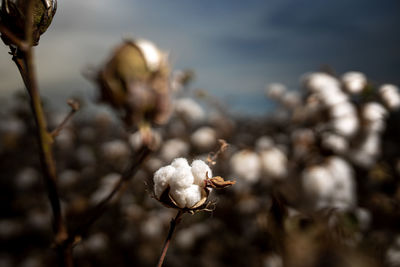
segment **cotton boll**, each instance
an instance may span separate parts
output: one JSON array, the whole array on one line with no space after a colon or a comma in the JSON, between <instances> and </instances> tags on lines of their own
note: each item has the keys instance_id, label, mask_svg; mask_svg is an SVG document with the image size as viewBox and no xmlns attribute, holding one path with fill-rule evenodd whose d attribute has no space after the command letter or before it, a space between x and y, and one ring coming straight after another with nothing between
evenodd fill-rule
<instances>
[{"instance_id":1,"label":"cotton boll","mask_svg":"<svg viewBox=\"0 0 400 267\"><path fill-rule=\"evenodd\" d=\"M277 83L273 83L268 85L265 91L266 94L269 98L277 100L282 98L281 97L283 96L287 89L286 88L283 84Z\"/></svg>"},{"instance_id":2,"label":"cotton boll","mask_svg":"<svg viewBox=\"0 0 400 267\"><path fill-rule=\"evenodd\" d=\"M376 102L370 102L366 104L365 104L362 109L362 115L365 120L370 121L382 120L386 118L387 114L388 114L386 110L383 106Z\"/></svg>"},{"instance_id":3,"label":"cotton boll","mask_svg":"<svg viewBox=\"0 0 400 267\"><path fill-rule=\"evenodd\" d=\"M366 77L363 73L359 72L346 72L342 77L342 81L346 90L350 93L355 94L357 94L361 92L365 87L367 83L367 79Z\"/></svg>"},{"instance_id":4,"label":"cotton boll","mask_svg":"<svg viewBox=\"0 0 400 267\"><path fill-rule=\"evenodd\" d=\"M83 166L94 165L96 161L96 158L92 148L90 146L86 145L81 145L76 151L76 156L79 163Z\"/></svg>"},{"instance_id":5,"label":"cotton boll","mask_svg":"<svg viewBox=\"0 0 400 267\"><path fill-rule=\"evenodd\" d=\"M191 141L194 146L198 149L203 150L208 150L214 147L216 143L217 139L217 134L215 130L213 128L209 127L202 127L198 129L191 135Z\"/></svg>"},{"instance_id":6,"label":"cotton boll","mask_svg":"<svg viewBox=\"0 0 400 267\"><path fill-rule=\"evenodd\" d=\"M188 152L189 151L189 147L187 143L186 143L180 139L176 138L177 139L171 139L165 142L162 147L161 150L160 154L161 158L168 162L172 161L173 159L181 156L185 156Z\"/></svg>"},{"instance_id":7,"label":"cotton boll","mask_svg":"<svg viewBox=\"0 0 400 267\"><path fill-rule=\"evenodd\" d=\"M126 143L120 140L115 140L104 143L101 148L103 156L105 159L111 161L115 160L119 160L130 157L129 156L130 152L129 148Z\"/></svg>"},{"instance_id":8,"label":"cotton boll","mask_svg":"<svg viewBox=\"0 0 400 267\"><path fill-rule=\"evenodd\" d=\"M380 132L384 130L385 126L384 119L387 117L388 113L386 109L380 104L375 102L372 102L365 104L362 109L362 116L366 123L367 130L371 132Z\"/></svg>"},{"instance_id":9,"label":"cotton boll","mask_svg":"<svg viewBox=\"0 0 400 267\"><path fill-rule=\"evenodd\" d=\"M381 143L380 136L376 133L370 133L366 136L365 136L360 145L355 149L351 151L349 155L352 160L357 164L364 167L368 167L372 165L373 164L380 153L380 141Z\"/></svg>"},{"instance_id":10,"label":"cotton boll","mask_svg":"<svg viewBox=\"0 0 400 267\"><path fill-rule=\"evenodd\" d=\"M397 86L390 84L383 84L379 89L379 93L381 98L384 103L389 109L393 111L398 109L399 107L400 109L400 96L399 89Z\"/></svg>"},{"instance_id":11,"label":"cotton boll","mask_svg":"<svg viewBox=\"0 0 400 267\"><path fill-rule=\"evenodd\" d=\"M354 116L357 114L354 105L349 102L343 102L333 106L329 109L331 117L336 118L338 118L346 116Z\"/></svg>"},{"instance_id":12,"label":"cotton boll","mask_svg":"<svg viewBox=\"0 0 400 267\"><path fill-rule=\"evenodd\" d=\"M186 120L193 123L198 123L204 120L205 118L205 113L202 107L196 102L190 98L182 98L177 100L175 104L175 108L176 112Z\"/></svg>"},{"instance_id":13,"label":"cotton boll","mask_svg":"<svg viewBox=\"0 0 400 267\"><path fill-rule=\"evenodd\" d=\"M328 74L320 72L315 72L317 73L312 73L308 75L306 75L303 79L303 83L307 89L311 92L318 92L324 89L325 88L335 88L333 87L339 88L340 84L338 80L332 76Z\"/></svg>"},{"instance_id":14,"label":"cotton boll","mask_svg":"<svg viewBox=\"0 0 400 267\"><path fill-rule=\"evenodd\" d=\"M347 117L342 117L334 119L331 123L332 128L339 134L343 136L348 137L353 136L356 132L358 130L359 124L358 118L354 116L345 116Z\"/></svg>"},{"instance_id":15,"label":"cotton boll","mask_svg":"<svg viewBox=\"0 0 400 267\"><path fill-rule=\"evenodd\" d=\"M232 170L234 174L242 178L251 183L256 182L259 178L260 173L261 169L261 163L258 155L254 152L247 150L242 150L235 153L232 157L230 161L230 165Z\"/></svg>"},{"instance_id":16,"label":"cotton boll","mask_svg":"<svg viewBox=\"0 0 400 267\"><path fill-rule=\"evenodd\" d=\"M267 150L260 152L260 156L262 167L263 170L266 175L271 177L280 179L284 178L287 174L287 159L286 155L276 148L272 148Z\"/></svg>"},{"instance_id":17,"label":"cotton boll","mask_svg":"<svg viewBox=\"0 0 400 267\"><path fill-rule=\"evenodd\" d=\"M212 172L210 168L204 161L200 160L194 160L191 166L192 166L191 170L194 177L194 184L201 186L204 186L204 180L207 178L211 178L212 176Z\"/></svg>"},{"instance_id":18,"label":"cotton boll","mask_svg":"<svg viewBox=\"0 0 400 267\"><path fill-rule=\"evenodd\" d=\"M348 101L348 96L339 89L341 88L333 87L331 88L327 87L329 88L325 88L319 93L319 97L323 104L324 103L327 107L331 107Z\"/></svg>"},{"instance_id":19,"label":"cotton boll","mask_svg":"<svg viewBox=\"0 0 400 267\"><path fill-rule=\"evenodd\" d=\"M349 147L347 139L339 135L331 133L324 133L322 136L322 146L325 148L331 149L333 151L337 153L342 153L346 151L347 151L348 147Z\"/></svg>"},{"instance_id":20,"label":"cotton boll","mask_svg":"<svg viewBox=\"0 0 400 267\"><path fill-rule=\"evenodd\" d=\"M271 148L274 144L274 143L273 139L268 136L260 136L262 137L258 138L255 144L255 148L260 151L265 150Z\"/></svg>"},{"instance_id":21,"label":"cotton boll","mask_svg":"<svg viewBox=\"0 0 400 267\"><path fill-rule=\"evenodd\" d=\"M32 187L40 181L39 174L35 169L30 167L26 167L16 174L15 185L20 189L28 189Z\"/></svg>"},{"instance_id":22,"label":"cotton boll","mask_svg":"<svg viewBox=\"0 0 400 267\"><path fill-rule=\"evenodd\" d=\"M186 206L187 208L191 208L194 206L201 200L202 196L202 190L199 185L192 184L191 186L185 189L186 201Z\"/></svg>"},{"instance_id":23,"label":"cotton boll","mask_svg":"<svg viewBox=\"0 0 400 267\"><path fill-rule=\"evenodd\" d=\"M129 143L133 150L137 151L142 145L143 143L142 139L142 135L140 131L133 132L135 133L130 134L129 139Z\"/></svg>"},{"instance_id":24,"label":"cotton boll","mask_svg":"<svg viewBox=\"0 0 400 267\"><path fill-rule=\"evenodd\" d=\"M303 171L302 176L302 183L303 189L306 195L312 200L316 201L323 200L329 197L335 188L335 184L330 171L326 168L322 166L314 166Z\"/></svg>"},{"instance_id":25,"label":"cotton boll","mask_svg":"<svg viewBox=\"0 0 400 267\"><path fill-rule=\"evenodd\" d=\"M159 169L154 175L153 179L154 183L154 192L156 197L160 199L161 195L168 186L172 176L173 176L175 172L175 168L169 165Z\"/></svg>"},{"instance_id":26,"label":"cotton boll","mask_svg":"<svg viewBox=\"0 0 400 267\"><path fill-rule=\"evenodd\" d=\"M92 235L85 241L84 240L84 244L88 250L92 253L98 253L103 251L106 249L107 249L109 241L108 240L108 236L107 238L106 234L100 232Z\"/></svg>"}]
</instances>

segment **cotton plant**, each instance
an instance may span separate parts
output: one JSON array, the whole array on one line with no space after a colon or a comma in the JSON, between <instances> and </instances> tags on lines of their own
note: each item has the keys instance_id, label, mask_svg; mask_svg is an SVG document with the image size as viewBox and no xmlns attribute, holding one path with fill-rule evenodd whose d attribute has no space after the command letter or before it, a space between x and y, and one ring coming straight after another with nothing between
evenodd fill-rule
<instances>
[{"instance_id":1,"label":"cotton plant","mask_svg":"<svg viewBox=\"0 0 400 267\"><path fill-rule=\"evenodd\" d=\"M153 181L154 185L153 192L155 200L156 199L165 206L169 208L173 208L178 210L176 217L172 220L169 232L159 261L158 266L162 266L166 253L176 225L180 222L182 214L187 213L193 213L204 210L209 210L211 203L208 199L210 192L214 189L220 189L228 187L236 183L233 181L226 181L220 176L213 177L210 167L203 160L194 160L190 166L186 158L175 158L170 165L162 167L154 173Z\"/></svg>"}]
</instances>

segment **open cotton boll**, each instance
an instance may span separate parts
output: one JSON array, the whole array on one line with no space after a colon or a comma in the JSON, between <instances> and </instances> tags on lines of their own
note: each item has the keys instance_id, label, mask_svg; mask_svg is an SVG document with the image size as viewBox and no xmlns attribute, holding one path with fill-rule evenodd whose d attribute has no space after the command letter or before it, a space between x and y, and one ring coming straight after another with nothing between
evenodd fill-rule
<instances>
[{"instance_id":1,"label":"open cotton boll","mask_svg":"<svg viewBox=\"0 0 400 267\"><path fill-rule=\"evenodd\" d=\"M205 113L202 107L196 102L190 98L181 98L177 100L176 99L175 107L175 111L186 120L189 122L197 123L203 121L205 118Z\"/></svg>"},{"instance_id":2,"label":"open cotton boll","mask_svg":"<svg viewBox=\"0 0 400 267\"><path fill-rule=\"evenodd\" d=\"M320 72L317 72L306 75L303 79L303 82L305 87L311 92L318 92L324 89L325 88L332 88L334 87L339 88L340 84L338 80L332 76L328 74Z\"/></svg>"},{"instance_id":3,"label":"open cotton boll","mask_svg":"<svg viewBox=\"0 0 400 267\"><path fill-rule=\"evenodd\" d=\"M287 160L286 156L283 152L276 148L273 148L260 152L260 157L263 170L266 175L275 178L280 178L278 179L284 178L287 174Z\"/></svg>"},{"instance_id":4,"label":"open cotton boll","mask_svg":"<svg viewBox=\"0 0 400 267\"><path fill-rule=\"evenodd\" d=\"M399 107L400 109L400 96L399 89L397 86L390 84L383 84L379 89L379 93L381 98L384 103L389 109L393 111L398 109Z\"/></svg>"},{"instance_id":5,"label":"open cotton boll","mask_svg":"<svg viewBox=\"0 0 400 267\"><path fill-rule=\"evenodd\" d=\"M351 151L349 155L352 160L357 164L364 167L368 167L372 165L375 161L377 157L380 153L380 142L381 142L379 134L372 132L374 133L369 133L362 141L362 142L357 149Z\"/></svg>"},{"instance_id":6,"label":"open cotton boll","mask_svg":"<svg viewBox=\"0 0 400 267\"><path fill-rule=\"evenodd\" d=\"M262 137L258 138L255 144L255 148L260 151L268 149L272 147L273 147L274 143L273 139L268 136L260 136Z\"/></svg>"},{"instance_id":7,"label":"open cotton boll","mask_svg":"<svg viewBox=\"0 0 400 267\"><path fill-rule=\"evenodd\" d=\"M327 106L327 107L331 107L348 101L348 96L339 89L341 88L333 87L327 87L320 91L319 95L318 95L323 104Z\"/></svg>"},{"instance_id":8,"label":"open cotton boll","mask_svg":"<svg viewBox=\"0 0 400 267\"><path fill-rule=\"evenodd\" d=\"M362 109L362 116L363 118L366 122L366 129L371 132L379 132L383 131L385 127L385 123L384 120L388 114L387 110L380 104L376 102L369 102L364 105Z\"/></svg>"},{"instance_id":9,"label":"open cotton boll","mask_svg":"<svg viewBox=\"0 0 400 267\"><path fill-rule=\"evenodd\" d=\"M213 128L209 127L202 127L198 129L191 135L191 141L194 146L199 149L203 150L207 150L212 148L215 146L217 138L217 134L215 130Z\"/></svg>"},{"instance_id":10,"label":"open cotton boll","mask_svg":"<svg viewBox=\"0 0 400 267\"><path fill-rule=\"evenodd\" d=\"M348 72L342 75L342 81L346 90L350 93L355 94L360 93L365 87L367 83L367 79L365 75L364 74L360 72L356 72L352 71L353 72Z\"/></svg>"},{"instance_id":11,"label":"open cotton boll","mask_svg":"<svg viewBox=\"0 0 400 267\"><path fill-rule=\"evenodd\" d=\"M204 185L204 180L207 178L211 178L212 176L212 172L210 168L204 161L200 160L194 160L191 166L192 166L191 170L194 177L194 184L201 186Z\"/></svg>"},{"instance_id":12,"label":"open cotton boll","mask_svg":"<svg viewBox=\"0 0 400 267\"><path fill-rule=\"evenodd\" d=\"M282 103L288 108L293 108L297 107L301 103L301 99L299 93L295 91L288 91L286 92L285 92L282 98Z\"/></svg>"},{"instance_id":13,"label":"open cotton boll","mask_svg":"<svg viewBox=\"0 0 400 267\"><path fill-rule=\"evenodd\" d=\"M334 119L331 123L332 128L339 134L344 136L347 137L354 135L358 129L359 125L359 122L357 117L353 116L345 116L347 117L342 117Z\"/></svg>"},{"instance_id":14,"label":"open cotton boll","mask_svg":"<svg viewBox=\"0 0 400 267\"><path fill-rule=\"evenodd\" d=\"M153 178L154 184L154 192L156 197L159 198L164 191L169 185L171 178L174 174L175 172L175 168L169 165L164 167L163 167L156 171Z\"/></svg>"},{"instance_id":15,"label":"open cotton boll","mask_svg":"<svg viewBox=\"0 0 400 267\"><path fill-rule=\"evenodd\" d=\"M242 150L235 153L232 157L230 161L230 165L232 170L234 174L250 182L256 182L259 178L260 173L261 169L261 165L259 157L256 153L249 150Z\"/></svg>"},{"instance_id":16,"label":"open cotton boll","mask_svg":"<svg viewBox=\"0 0 400 267\"><path fill-rule=\"evenodd\" d=\"M175 139L171 139L165 142L164 143L161 149L160 155L162 159L163 159L167 162L169 162L178 157L184 156L188 153L189 149L189 147L187 143L180 139L176 138Z\"/></svg>"},{"instance_id":17,"label":"open cotton boll","mask_svg":"<svg viewBox=\"0 0 400 267\"><path fill-rule=\"evenodd\" d=\"M286 89L285 85L284 85L280 83L271 83L266 87L265 92L268 97L272 99L278 100L279 99L283 96L287 89Z\"/></svg>"},{"instance_id":18,"label":"open cotton boll","mask_svg":"<svg viewBox=\"0 0 400 267\"><path fill-rule=\"evenodd\" d=\"M128 158L130 151L128 145L124 142L120 140L115 140L104 143L101 148L103 156L106 160L117 160L121 159Z\"/></svg>"},{"instance_id":19,"label":"open cotton boll","mask_svg":"<svg viewBox=\"0 0 400 267\"><path fill-rule=\"evenodd\" d=\"M313 166L303 171L302 176L302 183L303 189L306 195L312 200L318 201L319 200L323 200L329 197L335 188L335 184L330 171L326 168L322 166Z\"/></svg>"},{"instance_id":20,"label":"open cotton boll","mask_svg":"<svg viewBox=\"0 0 400 267\"><path fill-rule=\"evenodd\" d=\"M190 168L190 167L187 160L184 158L177 158L172 161L171 166L175 168Z\"/></svg>"},{"instance_id":21,"label":"open cotton boll","mask_svg":"<svg viewBox=\"0 0 400 267\"><path fill-rule=\"evenodd\" d=\"M345 138L339 135L331 133L324 133L322 136L322 146L326 148L330 149L337 153L341 153L346 151L348 148L349 147L348 142Z\"/></svg>"},{"instance_id":22,"label":"open cotton boll","mask_svg":"<svg viewBox=\"0 0 400 267\"><path fill-rule=\"evenodd\" d=\"M336 118L347 116L352 116L356 115L356 110L354 106L354 105L349 102L343 102L341 103L340 103L331 107L329 111L330 111L330 113L331 117Z\"/></svg>"}]
</instances>

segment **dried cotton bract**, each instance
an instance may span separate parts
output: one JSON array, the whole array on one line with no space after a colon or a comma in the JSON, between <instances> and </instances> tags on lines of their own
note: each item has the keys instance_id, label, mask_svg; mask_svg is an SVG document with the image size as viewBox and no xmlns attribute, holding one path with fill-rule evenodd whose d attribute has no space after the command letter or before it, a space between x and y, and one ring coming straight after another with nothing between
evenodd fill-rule
<instances>
[{"instance_id":1,"label":"dried cotton bract","mask_svg":"<svg viewBox=\"0 0 400 267\"><path fill-rule=\"evenodd\" d=\"M154 194L155 198L165 205L169 207L181 209L185 211L193 211L205 206L210 190L209 185L216 179L221 177L216 177L212 178L212 172L208 165L203 160L194 160L190 166L185 158L176 158L171 164L163 167L156 171L153 178L154 186ZM226 181L227 185L232 184L232 182Z\"/></svg>"}]
</instances>

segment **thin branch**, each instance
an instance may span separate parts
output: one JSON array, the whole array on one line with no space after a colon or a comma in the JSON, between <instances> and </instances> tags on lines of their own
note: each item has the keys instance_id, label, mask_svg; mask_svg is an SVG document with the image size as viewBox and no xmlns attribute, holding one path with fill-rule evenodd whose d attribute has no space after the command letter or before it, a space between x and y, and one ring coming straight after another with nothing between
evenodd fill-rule
<instances>
[{"instance_id":1,"label":"thin branch","mask_svg":"<svg viewBox=\"0 0 400 267\"><path fill-rule=\"evenodd\" d=\"M15 35L4 25L0 22L0 31L1 35L3 35L19 48L22 51L27 51L29 48L29 43L25 41L22 40Z\"/></svg>"},{"instance_id":2,"label":"thin branch","mask_svg":"<svg viewBox=\"0 0 400 267\"><path fill-rule=\"evenodd\" d=\"M71 233L65 243L69 244L73 244L76 240L80 240L82 236L86 234L90 226L102 216L109 206L108 205L112 199L124 186L136 173L141 165L150 153L152 151L146 146L144 146L136 153L131 161L130 165L121 177L114 187L112 191L89 212L89 218L81 225L77 229Z\"/></svg>"},{"instance_id":3,"label":"thin branch","mask_svg":"<svg viewBox=\"0 0 400 267\"><path fill-rule=\"evenodd\" d=\"M79 102L75 100L71 99L70 98L67 102L67 103L71 108L70 112L68 114L60 124L60 125L55 128L50 134L53 138L59 135L62 130L68 122L80 108Z\"/></svg>"},{"instance_id":4,"label":"thin branch","mask_svg":"<svg viewBox=\"0 0 400 267\"><path fill-rule=\"evenodd\" d=\"M179 223L181 220L181 216L183 215L183 211L182 210L178 210L178 212L174 219L171 220L170 225L169 231L165 242L164 245L160 258L158 262L157 267L161 267L162 266L168 249L176 227Z\"/></svg>"}]
</instances>

